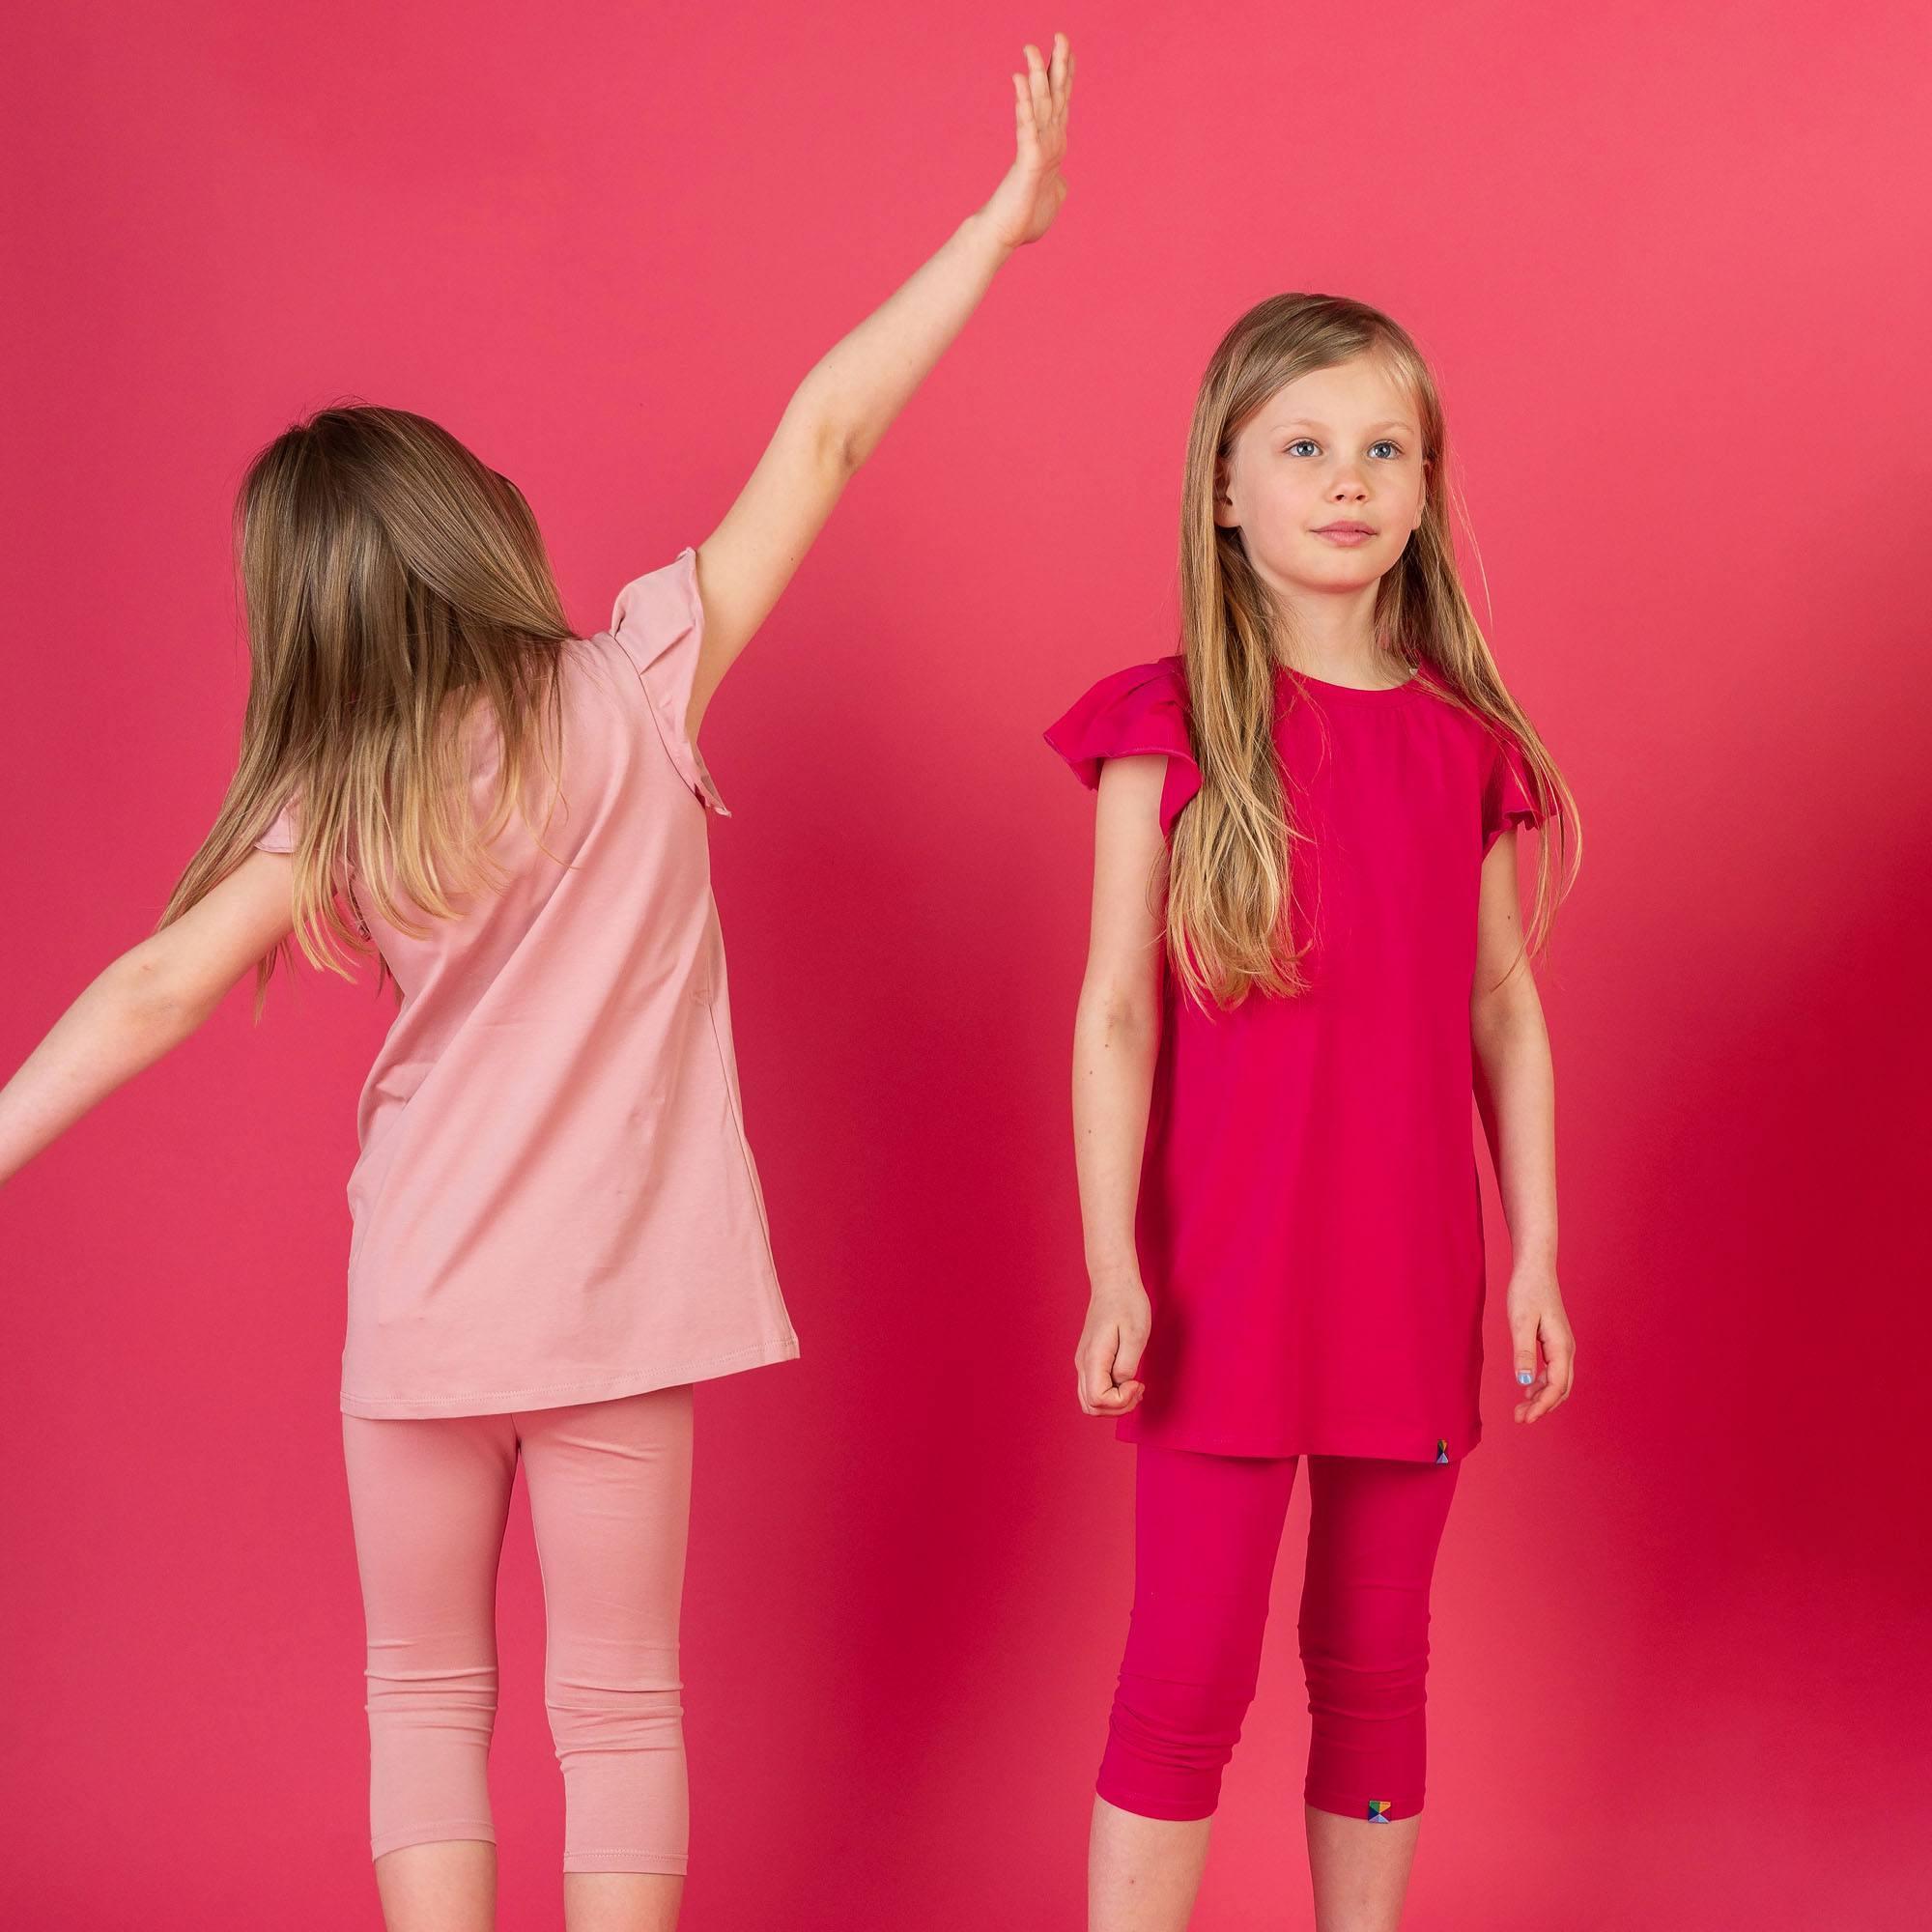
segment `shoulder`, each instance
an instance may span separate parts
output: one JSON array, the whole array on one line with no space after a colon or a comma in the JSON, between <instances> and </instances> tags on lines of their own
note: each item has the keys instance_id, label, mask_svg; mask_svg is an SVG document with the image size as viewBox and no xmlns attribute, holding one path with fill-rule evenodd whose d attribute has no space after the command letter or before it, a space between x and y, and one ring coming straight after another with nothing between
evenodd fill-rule
<instances>
[{"instance_id":1,"label":"shoulder","mask_svg":"<svg viewBox=\"0 0 1932 1932\"><path fill-rule=\"evenodd\" d=\"M1188 690L1183 658L1178 654L1113 671L1094 682L1042 735L1084 784L1096 788L1106 759L1141 754L1166 755L1167 762L1158 809L1162 836L1171 834L1176 817L1200 790L1201 775L1188 725Z\"/></svg>"},{"instance_id":2,"label":"shoulder","mask_svg":"<svg viewBox=\"0 0 1932 1932\"><path fill-rule=\"evenodd\" d=\"M1042 733L1048 745L1063 757L1084 784L1097 785L1100 766L1106 758L1140 753L1167 753L1194 762L1187 725L1187 687L1183 658L1176 655L1113 670L1095 681Z\"/></svg>"},{"instance_id":3,"label":"shoulder","mask_svg":"<svg viewBox=\"0 0 1932 1932\"><path fill-rule=\"evenodd\" d=\"M1415 676L1421 697L1435 700L1416 706L1416 715L1435 721L1439 727L1463 743L1485 771L1516 740L1505 725L1482 713L1459 689L1452 677L1426 661L1418 666Z\"/></svg>"},{"instance_id":4,"label":"shoulder","mask_svg":"<svg viewBox=\"0 0 1932 1932\"><path fill-rule=\"evenodd\" d=\"M607 636L633 667L641 684L667 756L697 802L720 816L729 814L688 727L688 716L704 631L704 614L697 582L696 548L686 545L671 561L632 580L617 593Z\"/></svg>"},{"instance_id":5,"label":"shoulder","mask_svg":"<svg viewBox=\"0 0 1932 1932\"><path fill-rule=\"evenodd\" d=\"M674 655L695 658L704 620L696 582L695 548L687 546L669 562L633 579L621 588L614 602L609 634L643 673Z\"/></svg>"},{"instance_id":6,"label":"shoulder","mask_svg":"<svg viewBox=\"0 0 1932 1932\"><path fill-rule=\"evenodd\" d=\"M1485 714L1465 699L1444 673L1426 664L1419 668L1418 676L1426 679L1441 703L1428 707L1449 721L1446 726L1463 744L1466 760L1480 793L1485 854L1504 829L1541 826L1554 804L1516 730L1507 721Z\"/></svg>"}]
</instances>

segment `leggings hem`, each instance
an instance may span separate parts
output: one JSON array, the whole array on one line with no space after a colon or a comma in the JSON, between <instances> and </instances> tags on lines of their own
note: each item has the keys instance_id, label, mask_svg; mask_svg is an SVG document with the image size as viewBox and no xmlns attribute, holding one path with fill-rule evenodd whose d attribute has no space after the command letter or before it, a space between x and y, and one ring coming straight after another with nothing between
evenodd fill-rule
<instances>
[{"instance_id":1,"label":"leggings hem","mask_svg":"<svg viewBox=\"0 0 1932 1932\"><path fill-rule=\"evenodd\" d=\"M1197 1822L1212 1816L1218 1807L1218 1797L1205 1811L1198 1808L1198 1802L1151 1798L1121 1792L1102 1782L1095 1785L1096 1795L1115 1807L1139 1816L1169 1822Z\"/></svg>"},{"instance_id":2,"label":"leggings hem","mask_svg":"<svg viewBox=\"0 0 1932 1932\"><path fill-rule=\"evenodd\" d=\"M1304 1787L1304 1803L1313 1808L1354 1819L1373 1822L1369 1801L1356 1795L1311 1787ZM1387 1802L1386 1808L1379 1814L1382 1821L1401 1822L1421 1814L1423 1807L1421 1799L1395 1798Z\"/></svg>"},{"instance_id":3,"label":"leggings hem","mask_svg":"<svg viewBox=\"0 0 1932 1932\"><path fill-rule=\"evenodd\" d=\"M401 1828L371 1840L371 1859L379 1859L394 1851L421 1844L464 1841L497 1843L493 1824L451 1821L417 1827Z\"/></svg>"}]
</instances>

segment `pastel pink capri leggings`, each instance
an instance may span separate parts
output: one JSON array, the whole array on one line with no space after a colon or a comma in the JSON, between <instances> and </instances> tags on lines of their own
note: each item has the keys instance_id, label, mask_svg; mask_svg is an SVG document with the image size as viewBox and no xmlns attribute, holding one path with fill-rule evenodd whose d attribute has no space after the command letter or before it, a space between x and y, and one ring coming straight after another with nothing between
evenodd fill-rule
<instances>
[{"instance_id":1,"label":"pastel pink capri leggings","mask_svg":"<svg viewBox=\"0 0 1932 1932\"><path fill-rule=\"evenodd\" d=\"M679 1626L691 1491L693 1389L684 1385L609 1401L503 1414L411 1419L342 1418L352 1518L366 1617L372 1859L412 1844L457 1839L496 1841L486 1774L498 1692L494 1608L497 1568L518 1458L524 1461L548 1619L545 1698L565 1791L565 1872L684 1873L688 1847L688 1802L679 1667Z\"/></svg>"},{"instance_id":2,"label":"pastel pink capri leggings","mask_svg":"<svg viewBox=\"0 0 1932 1932\"><path fill-rule=\"evenodd\" d=\"M1098 1796L1121 1809L1159 1819L1191 1820L1210 1815L1256 1687L1270 1583L1298 1459L1237 1458L1171 1449L1136 1444L1136 1569L1132 1616L1097 1784ZM1393 1822L1421 1812L1424 1795L1429 1593L1435 1560L1461 1465L1311 1455L1311 1517L1298 1633L1313 1725L1303 1798L1310 1806L1372 1822Z\"/></svg>"}]
</instances>

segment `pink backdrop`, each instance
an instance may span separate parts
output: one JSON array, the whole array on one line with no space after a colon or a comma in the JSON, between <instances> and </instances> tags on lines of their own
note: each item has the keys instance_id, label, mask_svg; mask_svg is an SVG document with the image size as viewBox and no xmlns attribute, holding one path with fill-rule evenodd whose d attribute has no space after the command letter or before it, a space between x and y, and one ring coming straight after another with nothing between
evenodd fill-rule
<instances>
[{"instance_id":1,"label":"pink backdrop","mask_svg":"<svg viewBox=\"0 0 1932 1932\"><path fill-rule=\"evenodd\" d=\"M1341 21L1257 5L1001 10L372 6L302 13L230 5L41 10L17 71L6 519L15 544L5 717L10 1068L99 966L146 930L232 768L245 674L227 563L227 504L248 454L298 412L347 392L430 412L524 484L548 530L575 622L598 628L620 582L709 531L808 364L934 248L1005 166L1018 44L1068 27L1082 66L1063 227L1017 261L868 466L706 724L707 753L737 816L713 834L749 1112L804 1360L704 1388L685 1673L696 1807L692 1930L1076 1926L1087 1810L1128 1603L1131 1454L1073 1406L1069 1361L1084 1297L1065 1087L1087 893L1090 808L1037 733L1094 674L1170 649L1179 467L1195 381L1226 323L1283 287L1353 293L1407 322L1437 364L1494 603L1492 643L1584 803L1588 855L1543 986L1558 1061L1564 1286L1582 1347L1579 1393L1550 1425L1514 1428L1494 1218L1486 1441L1463 1482L1436 1574L1430 1794L1411 1922L1468 1930L1924 1924L1927 1594L1923 1406L1927 896L1925 224L1906 128L1932 110L1919 9L1383 7ZM367 988L283 987L258 1034L238 993L192 1044L102 1107L5 1190L5 1898L38 1927L368 1926L360 1621L335 1415L353 1098L384 1015ZM1293 1639L1307 1496L1291 1517L1262 1691L1229 1782L1199 1926L1307 1926L1298 1791L1307 1722ZM555 1924L561 1799L541 1709L540 1594L520 1488L501 1581L504 1699L495 1761L505 1925Z\"/></svg>"}]
</instances>

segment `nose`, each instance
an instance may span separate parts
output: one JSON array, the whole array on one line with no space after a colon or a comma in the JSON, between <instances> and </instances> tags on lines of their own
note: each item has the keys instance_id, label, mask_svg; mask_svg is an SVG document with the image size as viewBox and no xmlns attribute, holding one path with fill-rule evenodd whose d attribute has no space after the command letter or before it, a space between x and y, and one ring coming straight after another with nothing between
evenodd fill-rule
<instances>
[{"instance_id":1,"label":"nose","mask_svg":"<svg viewBox=\"0 0 1932 1932\"><path fill-rule=\"evenodd\" d=\"M1345 464L1332 480L1327 493L1333 502L1359 503L1366 500L1368 493L1362 474L1354 466Z\"/></svg>"}]
</instances>

